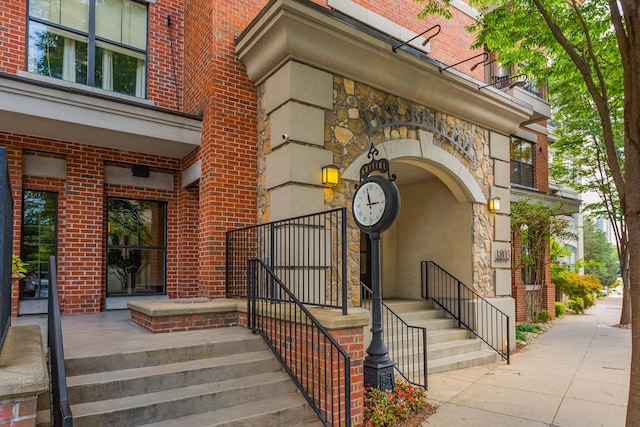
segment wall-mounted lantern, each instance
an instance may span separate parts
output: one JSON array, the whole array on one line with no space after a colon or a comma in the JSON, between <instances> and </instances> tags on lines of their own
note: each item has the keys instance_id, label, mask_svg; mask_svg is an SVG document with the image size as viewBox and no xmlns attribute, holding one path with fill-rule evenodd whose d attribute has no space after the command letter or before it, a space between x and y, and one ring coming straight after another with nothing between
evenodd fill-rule
<instances>
[{"instance_id":1,"label":"wall-mounted lantern","mask_svg":"<svg viewBox=\"0 0 640 427\"><path fill-rule=\"evenodd\" d=\"M338 184L339 178L339 170L337 166L331 165L327 165L322 168L322 184L328 186L334 186Z\"/></svg>"}]
</instances>

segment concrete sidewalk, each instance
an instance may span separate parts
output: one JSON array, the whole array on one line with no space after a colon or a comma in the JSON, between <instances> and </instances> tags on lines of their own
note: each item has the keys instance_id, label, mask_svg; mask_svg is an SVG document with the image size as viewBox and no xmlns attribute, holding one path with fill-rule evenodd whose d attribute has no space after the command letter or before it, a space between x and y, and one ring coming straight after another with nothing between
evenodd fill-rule
<instances>
[{"instance_id":1,"label":"concrete sidewalk","mask_svg":"<svg viewBox=\"0 0 640 427\"><path fill-rule=\"evenodd\" d=\"M600 300L583 315L568 314L530 344L511 356L511 364L495 364L429 376L429 388L427 395L431 402L438 406L438 411L424 422L422 426L453 427L467 426L480 427L487 426L576 427L599 426L613 427L624 426L629 385L631 350L631 330L608 326L618 323L621 311L621 296L611 296Z\"/></svg>"}]
</instances>

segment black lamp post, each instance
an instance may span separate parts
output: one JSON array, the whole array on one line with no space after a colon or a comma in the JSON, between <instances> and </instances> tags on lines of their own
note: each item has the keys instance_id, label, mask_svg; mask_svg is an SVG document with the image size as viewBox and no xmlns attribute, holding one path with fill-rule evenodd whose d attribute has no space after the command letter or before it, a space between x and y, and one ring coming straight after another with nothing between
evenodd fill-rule
<instances>
[{"instance_id":1,"label":"black lamp post","mask_svg":"<svg viewBox=\"0 0 640 427\"><path fill-rule=\"evenodd\" d=\"M371 241L372 261L372 326L371 330L372 334L372 339L367 351L367 355L364 362L364 378L365 386L374 387L383 390L395 390L394 371L395 364L390 358L388 354L388 350L383 340L382 308L381 285L380 251L381 233L377 232L369 235Z\"/></svg>"},{"instance_id":2,"label":"black lamp post","mask_svg":"<svg viewBox=\"0 0 640 427\"><path fill-rule=\"evenodd\" d=\"M395 365L388 355L388 350L383 341L380 249L381 233L392 225L399 213L400 203L399 191L394 182L396 176L389 173L389 159L374 159L378 152L372 144L368 154L371 161L360 168L360 181L355 192L352 207L354 220L359 228L364 232L368 234L371 241L372 259L372 340L370 345L367 349L367 355L364 362L364 378L365 386L386 390L395 388L394 374L393 369Z\"/></svg>"}]
</instances>

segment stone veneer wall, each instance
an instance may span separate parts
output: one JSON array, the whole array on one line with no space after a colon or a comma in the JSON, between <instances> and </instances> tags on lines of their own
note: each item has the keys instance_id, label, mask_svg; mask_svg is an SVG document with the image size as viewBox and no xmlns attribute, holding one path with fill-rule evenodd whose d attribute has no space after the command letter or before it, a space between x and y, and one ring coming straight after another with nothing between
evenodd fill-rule
<instances>
[{"instance_id":1,"label":"stone veneer wall","mask_svg":"<svg viewBox=\"0 0 640 427\"><path fill-rule=\"evenodd\" d=\"M423 107L402 98L380 91L358 82L334 75L334 110L326 113L325 136L325 148L334 152L334 162L342 172L363 153L367 153L372 143L376 145L386 141L402 139L419 140L419 129L413 126L391 126L369 132L367 121L362 117L362 112L383 105L398 105L398 113L409 121L409 106ZM469 170L481 187L484 194L488 197L493 180L493 161L489 155L489 132L481 127L440 112L436 112L437 117L451 127L455 126L471 137L473 144L469 151L469 158L440 135L434 133L433 144L453 156ZM490 240L493 235L494 215L490 213L485 205L475 204L473 208L473 285L481 295L494 296L493 275ZM354 181L341 180L340 184L331 192L326 192L325 203L328 209L349 206L354 192ZM349 250L356 262L349 265L353 267L350 277L357 283L359 279L359 232L352 222L349 237ZM357 300L358 289L353 289L353 298Z\"/></svg>"},{"instance_id":2,"label":"stone veneer wall","mask_svg":"<svg viewBox=\"0 0 640 427\"><path fill-rule=\"evenodd\" d=\"M361 112L384 105L397 105L399 114L409 121L409 109L411 105L433 111L426 106L422 106L402 98L375 89L356 81L337 75L333 75L333 110L325 111L324 149L333 153L333 164L339 167L341 175L360 155L367 153L372 143L376 145L388 141L404 139L419 140L421 131L415 126L394 126L381 128L369 133L367 122ZM471 173L487 199L491 194L494 183L494 161L490 152L490 132L486 129L441 112L435 112L440 121L445 121L449 127L455 126L467 135L473 143L468 152L468 157L441 135L434 133L432 143L452 156ZM472 234L473 238L472 256L473 272L473 288L483 296L496 296L495 285L495 268L492 264L491 255L496 215L489 212L486 204L474 203L473 208ZM338 186L324 189L324 206L327 210L346 206L348 210L348 281L350 289L351 306L359 305L360 234L351 217L350 206L354 191L354 181L341 179ZM258 223L270 222L270 191L267 186L266 159L271 152L273 133L270 128L270 115L265 108L265 99L268 95L263 84L258 86L257 114L258 118ZM508 203L508 198L503 197L504 203Z\"/></svg>"}]
</instances>

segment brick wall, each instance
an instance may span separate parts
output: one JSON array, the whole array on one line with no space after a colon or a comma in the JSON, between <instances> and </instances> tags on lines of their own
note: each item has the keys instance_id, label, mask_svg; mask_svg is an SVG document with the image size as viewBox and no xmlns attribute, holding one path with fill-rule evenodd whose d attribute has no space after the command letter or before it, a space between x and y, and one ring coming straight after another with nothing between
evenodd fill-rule
<instances>
[{"instance_id":1,"label":"brick wall","mask_svg":"<svg viewBox=\"0 0 640 427\"><path fill-rule=\"evenodd\" d=\"M147 84L148 98L157 106L174 110L182 110L182 87L184 62L184 47L183 0L162 0L149 5L148 24L148 77ZM23 0L3 0L0 4L0 58L0 72L5 72L11 74L17 74L19 70L26 70L27 16L27 2ZM167 25L167 16L172 16L172 23L171 28Z\"/></svg>"},{"instance_id":2,"label":"brick wall","mask_svg":"<svg viewBox=\"0 0 640 427\"><path fill-rule=\"evenodd\" d=\"M11 179L14 202L14 232L13 249L15 254L20 252L22 197L21 188L58 192L58 279L61 286L61 307L64 313L86 313L99 311L104 308L106 259L105 240L105 213L107 196L163 201L167 202L168 215L167 228L167 292L174 296L194 296L197 292L195 273L189 270L194 264L188 264L179 270L179 255L181 246L188 246L187 253L193 250L193 241L181 239L180 226L185 233L185 237L197 235L194 229L198 225L189 223L189 216L182 218L183 223L179 224L179 213L191 212L192 219L197 208L197 200L192 190L181 190L167 191L118 185L105 185L103 174L105 163L126 164L135 163L176 171L175 185L178 189L179 160L144 154L128 152L13 134L0 133L0 145L8 146ZM66 179L22 175L22 156L25 151L45 156L55 156L65 158L67 167ZM192 277L185 281L185 292L181 290L183 275ZM17 293L15 288L13 314L16 315Z\"/></svg>"},{"instance_id":3,"label":"brick wall","mask_svg":"<svg viewBox=\"0 0 640 427\"><path fill-rule=\"evenodd\" d=\"M224 250L225 234L227 230L255 224L256 220L256 185L257 181L256 164L257 154L256 87L246 76L243 64L238 61L235 55L235 36L242 31L265 3L261 1L248 1L240 9L235 2L205 2L194 0L185 3L186 52L185 84L186 110L191 113L204 113L202 143L198 154L202 164L199 194L199 229L200 291L204 296L215 297L224 295L225 254Z\"/></svg>"},{"instance_id":4,"label":"brick wall","mask_svg":"<svg viewBox=\"0 0 640 427\"><path fill-rule=\"evenodd\" d=\"M23 400L18 400L0 403L0 427L36 427L36 416L37 400L34 396L33 398L23 398Z\"/></svg>"}]
</instances>

